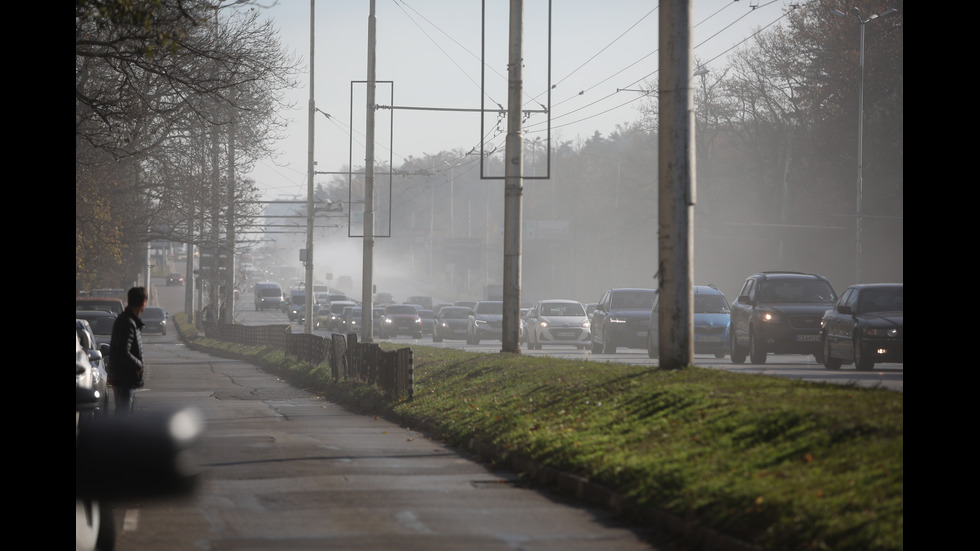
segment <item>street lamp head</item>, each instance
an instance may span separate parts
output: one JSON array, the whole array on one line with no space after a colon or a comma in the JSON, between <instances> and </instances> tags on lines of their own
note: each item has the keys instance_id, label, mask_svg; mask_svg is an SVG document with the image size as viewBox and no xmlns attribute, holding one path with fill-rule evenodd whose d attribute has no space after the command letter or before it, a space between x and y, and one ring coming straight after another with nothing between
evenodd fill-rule
<instances>
[{"instance_id":1,"label":"street lamp head","mask_svg":"<svg viewBox=\"0 0 980 551\"><path fill-rule=\"evenodd\" d=\"M857 8L856 6L851 8L850 13L860 19L861 17L861 13L858 7Z\"/></svg>"}]
</instances>

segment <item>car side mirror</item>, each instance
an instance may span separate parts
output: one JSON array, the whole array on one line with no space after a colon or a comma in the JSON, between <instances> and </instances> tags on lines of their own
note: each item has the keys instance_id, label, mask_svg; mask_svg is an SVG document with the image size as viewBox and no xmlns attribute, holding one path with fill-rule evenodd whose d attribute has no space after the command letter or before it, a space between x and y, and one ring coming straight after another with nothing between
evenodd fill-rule
<instances>
[{"instance_id":1,"label":"car side mirror","mask_svg":"<svg viewBox=\"0 0 980 551\"><path fill-rule=\"evenodd\" d=\"M110 354L110 346L108 343L104 343L99 346L99 350L102 355L103 359L108 359L108 358Z\"/></svg>"},{"instance_id":2,"label":"car side mirror","mask_svg":"<svg viewBox=\"0 0 980 551\"><path fill-rule=\"evenodd\" d=\"M103 358L103 353L99 350L91 350L88 355L90 363L95 363L101 361Z\"/></svg>"},{"instance_id":3,"label":"car side mirror","mask_svg":"<svg viewBox=\"0 0 980 551\"><path fill-rule=\"evenodd\" d=\"M747 295L740 295L737 300L738 303L743 304L753 305L754 301Z\"/></svg>"},{"instance_id":4,"label":"car side mirror","mask_svg":"<svg viewBox=\"0 0 980 551\"><path fill-rule=\"evenodd\" d=\"M848 315L852 314L852 310L851 306L843 305L842 305L837 308L838 312L842 314Z\"/></svg>"}]
</instances>

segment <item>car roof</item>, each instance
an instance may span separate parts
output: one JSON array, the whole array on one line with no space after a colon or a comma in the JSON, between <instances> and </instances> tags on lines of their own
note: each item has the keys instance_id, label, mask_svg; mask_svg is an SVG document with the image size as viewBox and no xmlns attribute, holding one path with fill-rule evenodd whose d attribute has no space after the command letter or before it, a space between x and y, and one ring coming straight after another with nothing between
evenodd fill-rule
<instances>
[{"instance_id":1,"label":"car roof","mask_svg":"<svg viewBox=\"0 0 980 551\"><path fill-rule=\"evenodd\" d=\"M95 317L118 317L113 312L105 310L76 310L76 319L85 319Z\"/></svg>"},{"instance_id":2,"label":"car roof","mask_svg":"<svg viewBox=\"0 0 980 551\"><path fill-rule=\"evenodd\" d=\"M651 291L655 293L659 291L657 289L643 288L615 288L609 290L612 292L635 291Z\"/></svg>"},{"instance_id":3,"label":"car roof","mask_svg":"<svg viewBox=\"0 0 980 551\"><path fill-rule=\"evenodd\" d=\"M693 288L694 293L707 294L717 294L721 295L724 294L713 285L695 285Z\"/></svg>"},{"instance_id":4,"label":"car roof","mask_svg":"<svg viewBox=\"0 0 980 551\"><path fill-rule=\"evenodd\" d=\"M792 279L797 278L827 279L820 274L788 271L763 271L755 274L751 277L757 276L761 276L765 278L785 278Z\"/></svg>"}]
</instances>

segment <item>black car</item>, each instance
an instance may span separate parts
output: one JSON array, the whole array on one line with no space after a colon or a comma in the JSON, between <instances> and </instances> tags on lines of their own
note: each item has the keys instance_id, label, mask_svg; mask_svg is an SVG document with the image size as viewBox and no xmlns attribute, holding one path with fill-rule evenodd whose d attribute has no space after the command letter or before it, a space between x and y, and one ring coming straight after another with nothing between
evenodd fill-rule
<instances>
[{"instance_id":1,"label":"black car","mask_svg":"<svg viewBox=\"0 0 980 551\"><path fill-rule=\"evenodd\" d=\"M743 364L748 356L752 364L764 364L768 353L814 355L818 364L823 362L820 321L825 311L832 308L837 299L837 295L829 281L821 275L796 272L761 272L749 276L745 281L736 300L731 305L731 357L734 364Z\"/></svg>"},{"instance_id":2,"label":"black car","mask_svg":"<svg viewBox=\"0 0 980 551\"><path fill-rule=\"evenodd\" d=\"M184 285L184 278L181 274L177 273L170 273L167 277L167 286L179 286Z\"/></svg>"},{"instance_id":3,"label":"black car","mask_svg":"<svg viewBox=\"0 0 980 551\"><path fill-rule=\"evenodd\" d=\"M168 316L166 311L162 307L154 306L147 306L144 310L140 317L144 324L143 331L145 333L153 332L167 335L167 320Z\"/></svg>"},{"instance_id":4,"label":"black car","mask_svg":"<svg viewBox=\"0 0 980 551\"><path fill-rule=\"evenodd\" d=\"M500 340L502 336L502 326L503 302L494 300L476 301L467 318L467 332L466 343L472 345L478 345L482 339L491 339Z\"/></svg>"},{"instance_id":5,"label":"black car","mask_svg":"<svg viewBox=\"0 0 980 551\"><path fill-rule=\"evenodd\" d=\"M644 288L622 288L607 290L597 304L591 318L591 348L593 353L615 354L618 347L646 349L647 345L649 320L657 290Z\"/></svg>"},{"instance_id":6,"label":"black car","mask_svg":"<svg viewBox=\"0 0 980 551\"><path fill-rule=\"evenodd\" d=\"M832 309L825 312L821 321L822 329L823 363L827 369L838 369L844 364L854 364L857 370L868 371L873 369L875 363L886 362L903 363L903 283L893 284L878 283L854 285L846 289Z\"/></svg>"},{"instance_id":7,"label":"black car","mask_svg":"<svg viewBox=\"0 0 980 551\"><path fill-rule=\"evenodd\" d=\"M471 309L469 307L443 306L439 311L433 321L432 332L432 342L440 342L446 339L466 340L467 336L467 331L468 315Z\"/></svg>"}]
</instances>

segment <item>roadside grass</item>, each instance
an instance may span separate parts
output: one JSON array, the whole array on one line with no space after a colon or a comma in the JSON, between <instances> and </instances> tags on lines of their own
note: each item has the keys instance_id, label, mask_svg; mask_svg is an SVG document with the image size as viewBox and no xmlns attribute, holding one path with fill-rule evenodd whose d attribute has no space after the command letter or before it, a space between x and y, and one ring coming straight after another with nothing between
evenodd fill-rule
<instances>
[{"instance_id":1,"label":"roadside grass","mask_svg":"<svg viewBox=\"0 0 980 551\"><path fill-rule=\"evenodd\" d=\"M825 549L848 550L903 550L903 394L887 390L812 383L693 367L674 371L611 363L504 354L483 354L413 345L415 392L413 400L389 401L375 388L332 380L326 366L302 366L259 350L246 353L269 370L338 402L370 412L387 414L430 428L451 445L464 446L475 439L544 466L574 474L618 492L640 508L654 508L768 550Z\"/></svg>"}]
</instances>

